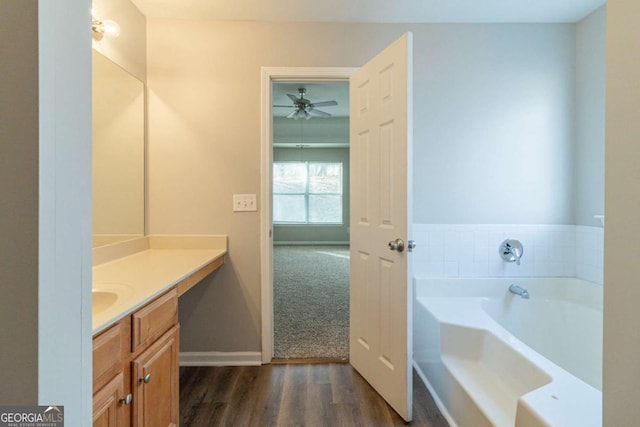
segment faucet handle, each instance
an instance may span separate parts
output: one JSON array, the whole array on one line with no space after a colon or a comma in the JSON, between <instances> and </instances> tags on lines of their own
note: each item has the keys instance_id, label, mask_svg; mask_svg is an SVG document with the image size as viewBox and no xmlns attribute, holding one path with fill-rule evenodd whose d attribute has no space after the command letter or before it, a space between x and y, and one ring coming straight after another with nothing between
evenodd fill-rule
<instances>
[{"instance_id":1,"label":"faucet handle","mask_svg":"<svg viewBox=\"0 0 640 427\"><path fill-rule=\"evenodd\" d=\"M499 249L499 253L502 259L506 262L512 263L514 262L518 265L520 265L520 259L523 254L523 248L522 244L519 240L513 239L506 239L500 244Z\"/></svg>"}]
</instances>

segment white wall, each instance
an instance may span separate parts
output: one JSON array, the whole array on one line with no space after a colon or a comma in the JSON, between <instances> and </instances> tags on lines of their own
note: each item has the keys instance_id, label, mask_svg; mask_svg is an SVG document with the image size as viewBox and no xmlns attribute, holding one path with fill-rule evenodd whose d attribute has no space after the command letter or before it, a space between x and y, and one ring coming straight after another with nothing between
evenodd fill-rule
<instances>
[{"instance_id":1,"label":"white wall","mask_svg":"<svg viewBox=\"0 0 640 427\"><path fill-rule=\"evenodd\" d=\"M607 6L607 33L605 181L605 274L604 297L604 365L603 402L605 426L628 426L637 425L640 418L640 365L638 357L640 353L640 311L637 306L640 299L639 279L640 275L640 162L640 119L640 26L637 21L640 16L640 3L636 0L609 0Z\"/></svg>"},{"instance_id":2,"label":"white wall","mask_svg":"<svg viewBox=\"0 0 640 427\"><path fill-rule=\"evenodd\" d=\"M600 226L599 220L593 218L594 215L602 215L604 211L604 179L605 97L606 8L602 7L576 24L576 103L574 157L574 187L573 196L575 224L587 226Z\"/></svg>"},{"instance_id":3,"label":"white wall","mask_svg":"<svg viewBox=\"0 0 640 427\"><path fill-rule=\"evenodd\" d=\"M431 27L432 34L415 46L415 117L414 214L416 223L572 224L572 152L574 105L574 80L575 34L573 25L440 25Z\"/></svg>"}]
</instances>

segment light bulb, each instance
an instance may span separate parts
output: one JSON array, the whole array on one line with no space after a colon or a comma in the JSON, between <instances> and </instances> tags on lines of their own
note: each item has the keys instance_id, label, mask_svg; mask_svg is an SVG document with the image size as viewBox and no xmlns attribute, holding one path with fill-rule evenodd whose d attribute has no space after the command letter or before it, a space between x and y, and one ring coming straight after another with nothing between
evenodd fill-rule
<instances>
[{"instance_id":1,"label":"light bulb","mask_svg":"<svg viewBox=\"0 0 640 427\"><path fill-rule=\"evenodd\" d=\"M112 20L103 20L102 23L103 32L105 36L112 38L118 37L120 34L120 28L119 24Z\"/></svg>"}]
</instances>

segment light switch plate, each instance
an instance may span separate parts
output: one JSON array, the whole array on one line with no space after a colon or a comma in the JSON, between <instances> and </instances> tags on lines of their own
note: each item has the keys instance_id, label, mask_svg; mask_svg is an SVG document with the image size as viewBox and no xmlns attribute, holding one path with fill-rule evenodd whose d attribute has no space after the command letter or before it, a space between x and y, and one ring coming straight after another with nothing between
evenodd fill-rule
<instances>
[{"instance_id":1,"label":"light switch plate","mask_svg":"<svg viewBox=\"0 0 640 427\"><path fill-rule=\"evenodd\" d=\"M233 194L233 212L253 211L257 211L257 194Z\"/></svg>"}]
</instances>

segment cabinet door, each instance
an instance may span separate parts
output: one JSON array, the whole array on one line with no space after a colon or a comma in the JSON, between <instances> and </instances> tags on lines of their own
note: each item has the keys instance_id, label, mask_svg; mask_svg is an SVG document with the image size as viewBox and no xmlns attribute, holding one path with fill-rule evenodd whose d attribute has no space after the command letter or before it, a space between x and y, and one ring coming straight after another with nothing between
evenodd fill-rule
<instances>
[{"instance_id":1,"label":"cabinet door","mask_svg":"<svg viewBox=\"0 0 640 427\"><path fill-rule=\"evenodd\" d=\"M93 427L125 427L127 411L123 401L124 395L124 375L120 373L110 381L95 394L93 398Z\"/></svg>"},{"instance_id":2,"label":"cabinet door","mask_svg":"<svg viewBox=\"0 0 640 427\"><path fill-rule=\"evenodd\" d=\"M179 381L178 349L179 345L179 327L176 326L170 330L132 362L132 386L134 395L133 404L133 427L166 427L178 425Z\"/></svg>"}]
</instances>

